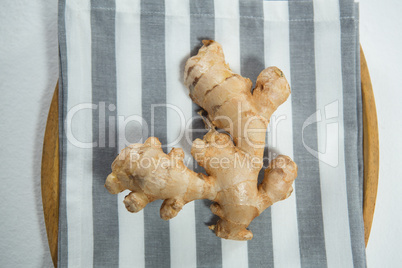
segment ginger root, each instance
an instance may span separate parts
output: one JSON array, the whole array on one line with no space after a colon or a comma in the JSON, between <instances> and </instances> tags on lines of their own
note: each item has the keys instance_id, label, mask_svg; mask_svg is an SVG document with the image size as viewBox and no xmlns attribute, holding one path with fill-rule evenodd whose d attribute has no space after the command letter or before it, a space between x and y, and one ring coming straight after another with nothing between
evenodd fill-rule
<instances>
[{"instance_id":1,"label":"ginger root","mask_svg":"<svg viewBox=\"0 0 402 268\"><path fill-rule=\"evenodd\" d=\"M190 170L183 163L184 153L181 149L173 148L168 155L162 151L161 144L157 138L149 137L144 144L133 144L122 150L112 165L112 172L107 178L105 186L110 193L117 194L127 189L132 192L125 197L124 204L129 212L138 212L151 202L158 199L164 200L160 210L161 219L168 220L175 217L186 203L199 199L208 199L214 201L210 208L213 213L221 218L218 222L210 227L218 237L236 240L250 240L254 235L247 228L253 219L274 203L289 197L293 190L292 184L297 175L297 166L289 157L281 155L272 161L265 171L262 183L258 186L258 175L263 165L262 161L267 127L272 114L290 95L290 87L282 71L275 67L270 67L262 71L257 79L256 86L251 93L252 82L248 79L233 73L226 63L221 45L211 40L204 40L203 45L198 54L187 61L184 73L184 83L190 90L190 98L208 113L210 130L203 138L194 140L191 153L199 165L205 168L207 175ZM230 135L216 131L215 127L226 130Z\"/></svg>"}]
</instances>

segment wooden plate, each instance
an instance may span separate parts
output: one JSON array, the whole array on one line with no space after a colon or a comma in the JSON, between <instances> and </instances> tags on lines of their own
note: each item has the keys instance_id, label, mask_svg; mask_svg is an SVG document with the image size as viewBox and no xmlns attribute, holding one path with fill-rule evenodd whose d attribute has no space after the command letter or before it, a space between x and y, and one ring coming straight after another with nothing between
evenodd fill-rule
<instances>
[{"instance_id":1,"label":"wooden plate","mask_svg":"<svg viewBox=\"0 0 402 268\"><path fill-rule=\"evenodd\" d=\"M367 245L371 229L374 213L376 201L379 175L379 147L378 128L376 108L374 96L370 77L367 63L361 45L360 47L361 82L362 89L363 111L363 136L364 170L363 199L363 213L365 236L365 244Z\"/></svg>"},{"instance_id":2,"label":"wooden plate","mask_svg":"<svg viewBox=\"0 0 402 268\"><path fill-rule=\"evenodd\" d=\"M375 102L369 72L362 48L360 47L361 80L363 105L363 135L364 163L364 182L363 213L365 236L365 242L367 246L374 214L377 193L379 166L379 152L378 129L376 110ZM58 85L57 83L50 108L45 133L42 160L41 176L42 198L46 226L49 245L51 254L55 267L57 267L57 250L59 206L59 131L58 124Z\"/></svg>"},{"instance_id":3,"label":"wooden plate","mask_svg":"<svg viewBox=\"0 0 402 268\"><path fill-rule=\"evenodd\" d=\"M41 177L41 181L42 199L45 221L49 245L52 258L55 267L57 267L58 231L59 211L59 129L58 110L59 112L58 99L58 83L57 83L52 100L50 108L45 132L42 156Z\"/></svg>"}]
</instances>

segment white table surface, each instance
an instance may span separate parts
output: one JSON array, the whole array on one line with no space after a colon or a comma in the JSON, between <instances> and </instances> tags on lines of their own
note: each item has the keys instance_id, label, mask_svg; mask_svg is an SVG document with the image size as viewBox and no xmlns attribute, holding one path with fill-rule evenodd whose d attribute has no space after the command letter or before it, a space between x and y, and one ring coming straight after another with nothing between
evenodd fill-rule
<instances>
[{"instance_id":1,"label":"white table surface","mask_svg":"<svg viewBox=\"0 0 402 268\"><path fill-rule=\"evenodd\" d=\"M48 247L42 207L40 183L40 168L44 131L50 102L58 76L57 15L57 0L3 0L0 9L0 116L1 149L0 154L1 177L0 198L0 267L53 267ZM402 167L401 160L402 144L401 139L402 127L400 102L402 98L401 80L402 72L402 54L399 50L402 46L402 37L400 29L402 25L402 1L360 0L360 22L361 41L369 67L377 106L380 141L380 176L376 209L370 238L367 250L367 259L368 267L400 267L402 262L402 210L399 206L402 202Z\"/></svg>"}]
</instances>

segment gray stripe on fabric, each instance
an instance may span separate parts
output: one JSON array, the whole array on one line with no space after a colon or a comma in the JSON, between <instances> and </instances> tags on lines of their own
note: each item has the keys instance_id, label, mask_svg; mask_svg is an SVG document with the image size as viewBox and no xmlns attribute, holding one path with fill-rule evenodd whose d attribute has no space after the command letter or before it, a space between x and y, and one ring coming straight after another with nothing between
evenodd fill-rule
<instances>
[{"instance_id":1,"label":"gray stripe on fabric","mask_svg":"<svg viewBox=\"0 0 402 268\"><path fill-rule=\"evenodd\" d=\"M359 6L359 2L355 2L355 15L356 45L356 85L357 99L356 97L357 105L358 133L358 139L357 143L358 149L358 158L359 180L359 189L360 205L361 211L359 223L356 224L356 237L360 237L360 241L356 243L356 247L359 247L356 251L356 256L359 252L361 254L360 258L362 267L367 267L366 253L365 248L365 234L364 230L363 209L363 202L364 170L363 140L363 102L362 98L361 77L360 52L360 40L359 23L360 19ZM360 215L357 212L356 215Z\"/></svg>"},{"instance_id":2,"label":"gray stripe on fabric","mask_svg":"<svg viewBox=\"0 0 402 268\"><path fill-rule=\"evenodd\" d=\"M94 243L93 262L94 267L117 267L119 259L119 232L117 199L117 195L111 195L104 186L105 180L107 176L111 171L110 165L114 160L117 154L117 145L116 125L115 121L117 117L116 110L117 109L110 109L112 104L115 108L116 102L116 69L115 46L115 2L106 0L91 0L91 34L92 56L92 100L93 104L98 105L98 109L93 109L93 123L92 128L94 140L98 142L97 146L93 148L93 230ZM108 137L111 132L115 136Z\"/></svg>"},{"instance_id":3,"label":"gray stripe on fabric","mask_svg":"<svg viewBox=\"0 0 402 268\"><path fill-rule=\"evenodd\" d=\"M240 22L240 46L241 68L241 75L250 79L255 84L257 78L261 71L265 69L264 54L264 27L263 0L257 0L249 1L245 0L239 0ZM249 267L274 267L272 235L271 208L268 208L258 217L251 222L249 229L253 232L254 238L248 242L248 261ZM268 148L266 144L264 151L264 167L268 167ZM264 176L264 170L262 169L259 174L258 181L261 182ZM266 142L267 145L267 137Z\"/></svg>"},{"instance_id":4,"label":"gray stripe on fabric","mask_svg":"<svg viewBox=\"0 0 402 268\"><path fill-rule=\"evenodd\" d=\"M166 98L165 44L165 8L163 0L141 0L141 46L142 78L142 116L150 127L153 119L155 132L149 134L158 138L164 147L167 143L167 116L165 107L161 107L155 108L154 119L151 118L152 104L166 104ZM160 208L163 200L157 200L147 205L144 211L144 229L145 251L145 267L170 267L170 235L169 222L165 221L160 218Z\"/></svg>"},{"instance_id":5,"label":"gray stripe on fabric","mask_svg":"<svg viewBox=\"0 0 402 268\"><path fill-rule=\"evenodd\" d=\"M340 13L340 17L342 18L347 17L352 17L355 15L354 8L354 0L339 0Z\"/></svg>"},{"instance_id":6,"label":"gray stripe on fabric","mask_svg":"<svg viewBox=\"0 0 402 268\"><path fill-rule=\"evenodd\" d=\"M59 169L59 209L58 242L58 263L57 267L68 267L68 231L67 220L66 197L66 163L67 145L67 138L64 129L64 117L67 113L68 86L67 71L67 46L66 39L65 16L65 0L60 0L58 6L58 33L60 65L58 102L59 104Z\"/></svg>"},{"instance_id":7,"label":"gray stripe on fabric","mask_svg":"<svg viewBox=\"0 0 402 268\"><path fill-rule=\"evenodd\" d=\"M251 79L255 86L255 82L257 77L264 68L265 70L264 53L264 27L263 0L254 0L250 1L244 0L239 0L240 22L240 43L241 65L241 76Z\"/></svg>"},{"instance_id":8,"label":"gray stripe on fabric","mask_svg":"<svg viewBox=\"0 0 402 268\"><path fill-rule=\"evenodd\" d=\"M196 245L197 251L197 267L222 267L222 254L221 239L214 235L213 232L208 229L208 225L216 223L219 218L214 216L208 207L213 203L208 200L195 200ZM202 40L207 39L214 40L215 36L214 2L213 0L202 1L201 0L190 0L190 38L191 56L195 56L202 45ZM199 118L193 121L191 128L194 130L205 130L205 126L204 123L197 113L201 108L194 103L192 104L193 110L192 116ZM207 131L203 132L192 132L192 140L198 138L202 139L204 135ZM193 160L193 170L198 173L206 171ZM204 16L196 15L198 14L204 14Z\"/></svg>"},{"instance_id":9,"label":"gray stripe on fabric","mask_svg":"<svg viewBox=\"0 0 402 268\"><path fill-rule=\"evenodd\" d=\"M361 208L363 211L363 187L364 173L363 142L363 111L362 102L363 104L362 97L361 85L360 54L360 40L359 35L360 37L359 28L359 4L357 1L355 4L355 11L354 15L355 19L356 42L356 81L357 103L358 135L358 160L359 168L360 190L360 194Z\"/></svg>"},{"instance_id":10,"label":"gray stripe on fabric","mask_svg":"<svg viewBox=\"0 0 402 268\"><path fill-rule=\"evenodd\" d=\"M345 160L347 191L350 232L354 267L365 267L365 254L364 225L362 215L362 210L361 193L362 185L360 181L360 175L362 175L359 170L362 160L359 156L361 152L362 142L361 109L360 67L360 62L355 58L359 56L358 44L356 44L356 32L355 21L352 19L341 19L341 25L342 77L343 90L344 140ZM344 14L341 7L340 11L341 16Z\"/></svg>"},{"instance_id":11,"label":"gray stripe on fabric","mask_svg":"<svg viewBox=\"0 0 402 268\"><path fill-rule=\"evenodd\" d=\"M316 112L316 92L314 34L314 24L313 3L299 2L289 2L289 17L290 59L292 94L293 139L294 153L294 160L298 165L298 178L295 182L298 226L301 263L301 267L322 267L327 265L326 255L320 186L320 181L319 164L318 159L311 155L303 146L303 141L316 151L318 146L317 133L317 124L312 124L304 130L304 141L302 139L302 132L303 124L307 118Z\"/></svg>"}]
</instances>

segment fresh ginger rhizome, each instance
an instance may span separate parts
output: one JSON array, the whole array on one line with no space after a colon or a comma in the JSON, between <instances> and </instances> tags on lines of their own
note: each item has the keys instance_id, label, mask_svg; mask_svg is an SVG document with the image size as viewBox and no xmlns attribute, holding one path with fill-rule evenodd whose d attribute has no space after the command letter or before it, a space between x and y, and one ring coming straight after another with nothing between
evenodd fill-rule
<instances>
[{"instance_id":1,"label":"fresh ginger rhizome","mask_svg":"<svg viewBox=\"0 0 402 268\"><path fill-rule=\"evenodd\" d=\"M189 88L191 99L208 113L207 124L210 130L204 137L193 141L191 153L199 165L205 168L207 174L195 173L183 164L184 154L183 149L175 148L165 155L158 139L154 137L147 138L144 144L134 144L123 149L112 165L112 172L107 178L105 186L111 194L117 194L127 189L131 191L125 198L124 203L129 212L138 212L149 203L159 199L164 200L160 210L161 218L167 220L174 218L186 203L199 199L208 199L214 201L210 208L212 212L220 218L216 224L210 227L218 237L236 240L250 240L254 235L247 228L253 219L274 203L289 197L293 190L292 185L297 175L297 166L289 157L281 155L271 161L270 166L264 170L264 179L258 186L258 174L263 165L262 161L265 143L266 131L271 115L290 95L290 87L282 71L276 67L270 67L262 71L257 79L255 88L251 92L252 84L250 80L232 72L225 60L221 44L211 40L204 40L198 54L187 61L184 72L184 83ZM215 127L227 131L230 135L216 131Z\"/></svg>"}]
</instances>

